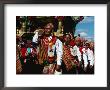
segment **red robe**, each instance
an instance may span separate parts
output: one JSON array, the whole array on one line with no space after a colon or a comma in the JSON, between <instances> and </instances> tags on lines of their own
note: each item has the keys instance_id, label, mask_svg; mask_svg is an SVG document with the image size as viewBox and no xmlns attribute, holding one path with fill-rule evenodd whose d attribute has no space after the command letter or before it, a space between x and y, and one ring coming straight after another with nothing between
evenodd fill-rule
<instances>
[{"instance_id":1,"label":"red robe","mask_svg":"<svg viewBox=\"0 0 110 90\"><path fill-rule=\"evenodd\" d=\"M71 70L73 66L74 62L74 58L71 53L70 50L70 48L68 46L64 45L63 48L63 60L66 66L67 71L68 70Z\"/></svg>"}]
</instances>

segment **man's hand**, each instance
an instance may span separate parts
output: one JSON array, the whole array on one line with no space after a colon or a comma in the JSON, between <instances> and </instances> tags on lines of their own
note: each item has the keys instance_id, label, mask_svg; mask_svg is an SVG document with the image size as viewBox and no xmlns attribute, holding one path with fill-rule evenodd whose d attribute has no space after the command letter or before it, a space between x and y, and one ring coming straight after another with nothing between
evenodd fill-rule
<instances>
[{"instance_id":1,"label":"man's hand","mask_svg":"<svg viewBox=\"0 0 110 90\"><path fill-rule=\"evenodd\" d=\"M39 29L38 32L38 36L42 36L44 32L44 29Z\"/></svg>"}]
</instances>

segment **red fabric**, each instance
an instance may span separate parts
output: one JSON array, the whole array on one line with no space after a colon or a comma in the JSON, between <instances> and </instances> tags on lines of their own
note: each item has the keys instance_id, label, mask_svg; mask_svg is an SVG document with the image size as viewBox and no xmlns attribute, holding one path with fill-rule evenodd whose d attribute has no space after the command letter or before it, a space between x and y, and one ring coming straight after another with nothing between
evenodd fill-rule
<instances>
[{"instance_id":1,"label":"red fabric","mask_svg":"<svg viewBox=\"0 0 110 90\"><path fill-rule=\"evenodd\" d=\"M56 42L56 37L54 36L52 36L52 40L51 40L53 43L54 45Z\"/></svg>"},{"instance_id":2,"label":"red fabric","mask_svg":"<svg viewBox=\"0 0 110 90\"><path fill-rule=\"evenodd\" d=\"M75 44L74 40L71 40L70 42L70 46L75 46Z\"/></svg>"},{"instance_id":3,"label":"red fabric","mask_svg":"<svg viewBox=\"0 0 110 90\"><path fill-rule=\"evenodd\" d=\"M82 54L83 54L83 50L82 52L83 47L80 47L79 50L81 53Z\"/></svg>"},{"instance_id":4,"label":"red fabric","mask_svg":"<svg viewBox=\"0 0 110 90\"><path fill-rule=\"evenodd\" d=\"M22 57L23 57L27 56L25 55L27 50L26 48L21 48L21 53Z\"/></svg>"},{"instance_id":5,"label":"red fabric","mask_svg":"<svg viewBox=\"0 0 110 90\"><path fill-rule=\"evenodd\" d=\"M68 70L71 70L72 68L72 62L74 62L74 58L72 54L71 56L70 48L64 45L63 48L63 57L62 57L64 62L66 66L67 71Z\"/></svg>"},{"instance_id":6,"label":"red fabric","mask_svg":"<svg viewBox=\"0 0 110 90\"><path fill-rule=\"evenodd\" d=\"M81 38L79 37L77 37L76 40L77 42L81 42Z\"/></svg>"}]
</instances>

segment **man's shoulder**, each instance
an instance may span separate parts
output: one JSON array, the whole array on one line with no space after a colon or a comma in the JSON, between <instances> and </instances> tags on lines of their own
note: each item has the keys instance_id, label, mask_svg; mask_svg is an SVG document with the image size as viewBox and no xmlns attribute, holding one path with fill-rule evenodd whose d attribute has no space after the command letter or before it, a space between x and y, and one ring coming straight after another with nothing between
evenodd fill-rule
<instances>
[{"instance_id":1,"label":"man's shoulder","mask_svg":"<svg viewBox=\"0 0 110 90\"><path fill-rule=\"evenodd\" d=\"M56 42L58 42L62 43L62 41L58 38L56 38Z\"/></svg>"}]
</instances>

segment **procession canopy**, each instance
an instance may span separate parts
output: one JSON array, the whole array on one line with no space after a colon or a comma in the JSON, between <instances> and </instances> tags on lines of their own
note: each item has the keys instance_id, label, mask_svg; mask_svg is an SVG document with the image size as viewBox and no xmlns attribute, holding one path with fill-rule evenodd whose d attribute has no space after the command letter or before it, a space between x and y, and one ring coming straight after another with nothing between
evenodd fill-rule
<instances>
[{"instance_id":1,"label":"procession canopy","mask_svg":"<svg viewBox=\"0 0 110 90\"><path fill-rule=\"evenodd\" d=\"M58 36L63 36L63 34L69 33L69 32L73 34L71 35L74 35L76 26L79 22L83 20L85 18L82 16L16 16L16 32L18 36L23 36L21 35L25 36L26 35L27 37L26 33L30 33L34 33L35 30L43 29L46 24L49 23L53 23L54 26L53 31L54 35L60 37ZM33 34L29 34L31 35Z\"/></svg>"}]
</instances>

